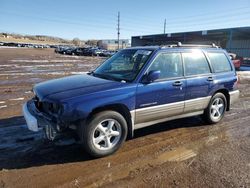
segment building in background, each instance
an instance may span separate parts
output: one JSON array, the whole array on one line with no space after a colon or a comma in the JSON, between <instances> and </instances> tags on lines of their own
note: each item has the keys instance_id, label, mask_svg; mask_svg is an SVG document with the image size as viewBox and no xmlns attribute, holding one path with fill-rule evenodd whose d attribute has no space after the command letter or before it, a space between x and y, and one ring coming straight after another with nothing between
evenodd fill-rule
<instances>
[{"instance_id":1,"label":"building in background","mask_svg":"<svg viewBox=\"0 0 250 188\"><path fill-rule=\"evenodd\" d=\"M136 36L132 36L132 46L160 45L169 44L173 42L180 42L188 44L190 43L199 44L209 44L214 43L224 48L229 52L235 53L240 56L245 57L250 57L250 27L241 27L237 28L230 28L224 29L208 30L200 31L186 32L176 33L158 34L154 35Z\"/></svg>"},{"instance_id":2,"label":"building in background","mask_svg":"<svg viewBox=\"0 0 250 188\"><path fill-rule=\"evenodd\" d=\"M98 47L108 50L117 50L118 48L118 40L112 39L108 40L99 40L97 43ZM120 39L119 44L119 48L121 49L126 48L131 46L130 40L128 39Z\"/></svg>"}]
</instances>

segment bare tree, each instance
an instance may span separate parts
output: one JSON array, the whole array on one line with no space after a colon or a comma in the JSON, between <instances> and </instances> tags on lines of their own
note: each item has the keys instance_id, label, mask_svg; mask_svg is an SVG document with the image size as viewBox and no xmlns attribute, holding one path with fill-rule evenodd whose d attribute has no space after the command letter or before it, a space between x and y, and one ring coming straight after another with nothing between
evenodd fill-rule
<instances>
[{"instance_id":1,"label":"bare tree","mask_svg":"<svg viewBox=\"0 0 250 188\"><path fill-rule=\"evenodd\" d=\"M90 40L86 41L86 44L92 46L97 46L98 40Z\"/></svg>"},{"instance_id":2,"label":"bare tree","mask_svg":"<svg viewBox=\"0 0 250 188\"><path fill-rule=\"evenodd\" d=\"M72 43L76 46L80 46L81 44L81 42L79 38L74 38L72 41Z\"/></svg>"}]
</instances>

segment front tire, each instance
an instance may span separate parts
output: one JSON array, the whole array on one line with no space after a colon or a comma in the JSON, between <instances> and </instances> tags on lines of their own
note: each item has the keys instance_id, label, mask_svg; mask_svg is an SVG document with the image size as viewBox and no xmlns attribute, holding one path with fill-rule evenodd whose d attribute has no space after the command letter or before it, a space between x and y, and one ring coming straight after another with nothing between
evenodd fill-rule
<instances>
[{"instance_id":1,"label":"front tire","mask_svg":"<svg viewBox=\"0 0 250 188\"><path fill-rule=\"evenodd\" d=\"M203 118L207 123L212 124L218 123L224 116L227 106L227 101L225 95L221 93L216 93L211 99L209 104L207 108L205 110L203 116Z\"/></svg>"},{"instance_id":2,"label":"front tire","mask_svg":"<svg viewBox=\"0 0 250 188\"><path fill-rule=\"evenodd\" d=\"M104 111L93 115L93 116L87 123L86 125L81 125L82 133L82 139L81 137L82 144L84 148L87 153L94 157L103 157L111 154L117 151L121 146L124 142L127 136L127 125L126 121L123 116L119 113L114 111Z\"/></svg>"}]
</instances>

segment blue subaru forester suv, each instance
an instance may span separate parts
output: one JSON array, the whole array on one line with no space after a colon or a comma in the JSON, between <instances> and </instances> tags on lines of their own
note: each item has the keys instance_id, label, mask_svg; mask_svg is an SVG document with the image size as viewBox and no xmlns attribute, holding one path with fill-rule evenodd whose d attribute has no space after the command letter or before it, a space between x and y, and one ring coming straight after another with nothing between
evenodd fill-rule
<instances>
[{"instance_id":1,"label":"blue subaru forester suv","mask_svg":"<svg viewBox=\"0 0 250 188\"><path fill-rule=\"evenodd\" d=\"M87 153L95 157L101 157L114 153L122 145L126 138L133 137L134 130L166 121L186 117L201 115L207 123L213 124L219 122L223 117L226 111L230 110L230 106L239 96L239 92L237 89L237 76L233 65L226 51L214 45L185 45L178 43L179 44L157 47L134 47L122 50L117 53L107 60L94 71L83 75L76 75L44 82L34 86L33 90L35 97L23 105L23 113L29 129L33 131L37 131L44 129L47 138L53 140L59 136L74 132Z\"/></svg>"}]
</instances>

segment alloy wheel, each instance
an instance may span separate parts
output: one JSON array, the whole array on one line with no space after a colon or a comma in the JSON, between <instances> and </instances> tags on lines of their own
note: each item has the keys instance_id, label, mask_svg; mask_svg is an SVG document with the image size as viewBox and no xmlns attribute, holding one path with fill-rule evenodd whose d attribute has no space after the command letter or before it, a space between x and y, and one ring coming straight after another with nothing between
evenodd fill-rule
<instances>
[{"instance_id":1,"label":"alloy wheel","mask_svg":"<svg viewBox=\"0 0 250 188\"><path fill-rule=\"evenodd\" d=\"M104 120L96 126L96 127L93 133L92 140L95 147L100 150L109 150L116 146L120 139L122 134L122 131L120 123L114 119L107 119L105 120Z\"/></svg>"},{"instance_id":2,"label":"alloy wheel","mask_svg":"<svg viewBox=\"0 0 250 188\"><path fill-rule=\"evenodd\" d=\"M210 110L211 117L216 120L219 119L220 119L224 112L225 108L225 104L223 99L221 98L215 98L213 102L212 103Z\"/></svg>"}]
</instances>

